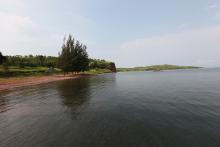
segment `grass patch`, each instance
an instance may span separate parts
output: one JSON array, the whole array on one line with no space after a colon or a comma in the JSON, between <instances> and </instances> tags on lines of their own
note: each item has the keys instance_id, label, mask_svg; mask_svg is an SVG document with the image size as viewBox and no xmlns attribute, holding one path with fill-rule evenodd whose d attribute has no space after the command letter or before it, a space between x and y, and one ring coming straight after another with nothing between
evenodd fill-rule
<instances>
[{"instance_id":1,"label":"grass patch","mask_svg":"<svg viewBox=\"0 0 220 147\"><path fill-rule=\"evenodd\" d=\"M14 66L10 66L6 72L3 67L4 66L0 66L0 78L15 77L32 76L40 76L52 74L48 72L47 73L48 69L47 67L27 67L21 68ZM55 69L53 73L59 73L62 71L59 69Z\"/></svg>"},{"instance_id":2,"label":"grass patch","mask_svg":"<svg viewBox=\"0 0 220 147\"><path fill-rule=\"evenodd\" d=\"M85 74L89 74L93 75L100 74L108 73L112 73L112 71L107 69L93 69L88 71L82 72Z\"/></svg>"},{"instance_id":3,"label":"grass patch","mask_svg":"<svg viewBox=\"0 0 220 147\"><path fill-rule=\"evenodd\" d=\"M21 68L14 66L10 66L6 72L3 67L4 66L0 66L0 80L3 80L9 78L20 78L30 76L45 76L53 74L63 74L63 72L61 70L56 68L54 71L55 72L50 73L46 72L48 71L48 68L46 67L27 67ZM88 71L82 72L80 73L83 74L88 74L93 75L107 73L112 73L112 71L107 69L93 69Z\"/></svg>"}]
</instances>

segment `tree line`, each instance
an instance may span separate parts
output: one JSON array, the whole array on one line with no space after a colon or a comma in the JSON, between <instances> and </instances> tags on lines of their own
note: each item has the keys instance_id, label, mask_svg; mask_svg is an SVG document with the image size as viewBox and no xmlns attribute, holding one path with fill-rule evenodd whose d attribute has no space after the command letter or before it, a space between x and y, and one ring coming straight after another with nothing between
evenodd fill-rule
<instances>
[{"instance_id":1,"label":"tree line","mask_svg":"<svg viewBox=\"0 0 220 147\"><path fill-rule=\"evenodd\" d=\"M38 66L45 67L57 67L57 63L58 59L59 58L51 56L35 55L37 56L32 55L24 56L17 55L15 56L6 56L7 60L7 65L10 66L17 66L21 68L28 67L26 66L31 67L40 67Z\"/></svg>"},{"instance_id":2,"label":"tree line","mask_svg":"<svg viewBox=\"0 0 220 147\"><path fill-rule=\"evenodd\" d=\"M14 56L4 56L0 51L0 65L4 63L6 63L3 65L10 66L16 66L21 68L28 67L39 67L58 68L62 69L65 74L69 72L75 73L82 72L87 70L96 69L108 69L112 71L112 72L116 72L116 68L114 63L112 62L108 62L104 60L94 59L89 59L89 57L87 51L87 46L82 43L79 42L81 41L75 40L70 34L67 39L65 37L64 39L61 51L58 56L59 57L47 56L39 55L33 56L35 55L22 56L18 55Z\"/></svg>"}]
</instances>

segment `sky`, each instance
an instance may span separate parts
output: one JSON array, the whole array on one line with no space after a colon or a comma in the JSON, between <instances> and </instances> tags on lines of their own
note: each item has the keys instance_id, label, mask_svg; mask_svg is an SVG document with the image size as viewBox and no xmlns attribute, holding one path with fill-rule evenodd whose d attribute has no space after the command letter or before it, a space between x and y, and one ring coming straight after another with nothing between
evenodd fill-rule
<instances>
[{"instance_id":1,"label":"sky","mask_svg":"<svg viewBox=\"0 0 220 147\"><path fill-rule=\"evenodd\" d=\"M6 55L27 55L31 54L36 55L40 54L44 55L57 56L61 48L64 36L70 34L88 46L88 51L90 58L96 58L114 61L118 67L129 67L162 64L189 65L208 67L220 67L220 1L218 0L136 0L0 0L0 51Z\"/></svg>"}]
</instances>

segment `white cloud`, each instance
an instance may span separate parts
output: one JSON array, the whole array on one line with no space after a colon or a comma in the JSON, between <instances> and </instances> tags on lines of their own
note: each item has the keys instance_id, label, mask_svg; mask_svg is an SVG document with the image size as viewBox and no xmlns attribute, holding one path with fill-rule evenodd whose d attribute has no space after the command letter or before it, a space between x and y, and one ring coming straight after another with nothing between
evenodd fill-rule
<instances>
[{"instance_id":1,"label":"white cloud","mask_svg":"<svg viewBox=\"0 0 220 147\"><path fill-rule=\"evenodd\" d=\"M219 20L220 20L220 13L216 13L214 17L214 19Z\"/></svg>"},{"instance_id":2,"label":"white cloud","mask_svg":"<svg viewBox=\"0 0 220 147\"><path fill-rule=\"evenodd\" d=\"M220 8L220 4L210 4L208 7L208 9L213 9Z\"/></svg>"},{"instance_id":3,"label":"white cloud","mask_svg":"<svg viewBox=\"0 0 220 147\"><path fill-rule=\"evenodd\" d=\"M188 28L189 26L189 24L185 23L180 24L177 28L179 30L184 30Z\"/></svg>"},{"instance_id":4,"label":"white cloud","mask_svg":"<svg viewBox=\"0 0 220 147\"><path fill-rule=\"evenodd\" d=\"M0 26L0 50L5 54L15 55L16 54L47 54L57 55L58 50L62 41L63 34L52 34L43 30L42 27L41 27L34 23L32 19L28 16L23 16L11 13L1 12L0 13L0 21L1 19Z\"/></svg>"},{"instance_id":5,"label":"white cloud","mask_svg":"<svg viewBox=\"0 0 220 147\"><path fill-rule=\"evenodd\" d=\"M25 16L21 16L14 14L2 12L0 12L0 21L1 19L0 26L0 33L1 31L0 38L0 47L3 48L7 48L12 46L17 42L27 39L29 39L29 35L34 28L34 24L30 18L31 17Z\"/></svg>"},{"instance_id":6,"label":"white cloud","mask_svg":"<svg viewBox=\"0 0 220 147\"><path fill-rule=\"evenodd\" d=\"M14 14L10 13L0 12L0 21L1 19L0 25L0 29L1 33L18 33L22 31L30 29L30 28L34 27L34 24L30 18L31 17L25 16L21 16Z\"/></svg>"},{"instance_id":7,"label":"white cloud","mask_svg":"<svg viewBox=\"0 0 220 147\"><path fill-rule=\"evenodd\" d=\"M208 7L208 11L209 9L211 13L214 13L214 17L213 15L212 19L217 20L219 20L220 18L220 13L219 12L220 8L220 4L215 4L217 3L213 4L210 4Z\"/></svg>"},{"instance_id":8,"label":"white cloud","mask_svg":"<svg viewBox=\"0 0 220 147\"><path fill-rule=\"evenodd\" d=\"M68 34L68 32L56 31L48 30L47 26L41 25L37 23L29 16L24 15L20 15L16 13L12 13L1 11L0 12L0 51L4 53L2 54L13 55L18 55L37 54L52 55L56 56L60 50L62 43L63 38L65 34ZM81 38L80 39L81 41L89 46L92 46L96 44L94 41L89 40ZM83 22L87 22L88 24L88 20L79 16L78 16ZM75 38L78 39L80 38Z\"/></svg>"},{"instance_id":9,"label":"white cloud","mask_svg":"<svg viewBox=\"0 0 220 147\"><path fill-rule=\"evenodd\" d=\"M0 6L5 7L12 7L13 6L20 7L24 6L24 4L22 0L0 0Z\"/></svg>"},{"instance_id":10,"label":"white cloud","mask_svg":"<svg viewBox=\"0 0 220 147\"><path fill-rule=\"evenodd\" d=\"M186 31L170 34L139 39L127 42L121 44L122 52L129 54L137 55L136 60L140 60L141 57L145 64L149 63L150 64L158 63L160 64L166 62L173 64L199 64L203 66L220 66L220 40L219 42L220 34L220 25L215 27L203 28Z\"/></svg>"}]
</instances>

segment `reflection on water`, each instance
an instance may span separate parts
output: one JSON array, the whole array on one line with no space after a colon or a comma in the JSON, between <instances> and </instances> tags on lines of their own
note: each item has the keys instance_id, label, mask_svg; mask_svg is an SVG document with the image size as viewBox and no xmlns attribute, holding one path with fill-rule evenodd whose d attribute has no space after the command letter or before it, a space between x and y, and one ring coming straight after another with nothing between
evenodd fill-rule
<instances>
[{"instance_id":1,"label":"reflection on water","mask_svg":"<svg viewBox=\"0 0 220 147\"><path fill-rule=\"evenodd\" d=\"M90 78L80 78L78 79L68 81L70 82L63 81L57 84L57 89L64 105L68 107L73 112L77 112L77 108L78 109L88 101L90 97Z\"/></svg>"},{"instance_id":2,"label":"reflection on water","mask_svg":"<svg viewBox=\"0 0 220 147\"><path fill-rule=\"evenodd\" d=\"M220 82L220 70L203 69L201 70L172 71L153 73L155 72L138 72L111 74L62 81L19 89L18 90L0 94L0 147L51 147L67 146L82 147L140 147L195 147L193 146L205 147L209 146L216 147L220 146Z\"/></svg>"},{"instance_id":3,"label":"reflection on water","mask_svg":"<svg viewBox=\"0 0 220 147\"><path fill-rule=\"evenodd\" d=\"M7 109L8 102L6 98L1 95L4 95L0 93L0 113L2 113L8 110Z\"/></svg>"}]
</instances>

